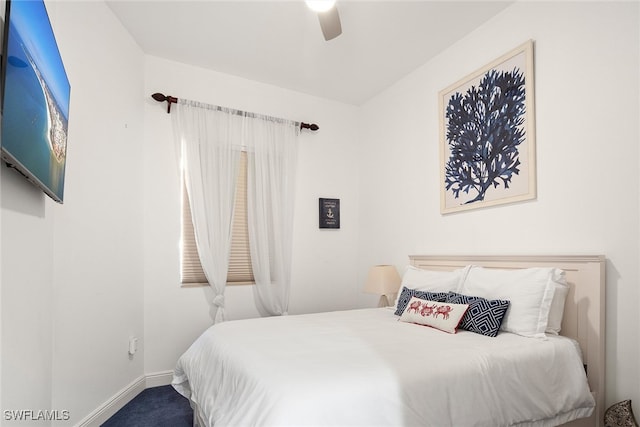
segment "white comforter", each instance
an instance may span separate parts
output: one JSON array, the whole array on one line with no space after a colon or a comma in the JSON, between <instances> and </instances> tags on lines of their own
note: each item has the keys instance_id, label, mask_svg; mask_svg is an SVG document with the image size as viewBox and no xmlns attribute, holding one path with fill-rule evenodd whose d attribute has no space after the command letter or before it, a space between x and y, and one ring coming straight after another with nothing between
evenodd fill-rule
<instances>
[{"instance_id":1,"label":"white comforter","mask_svg":"<svg viewBox=\"0 0 640 427\"><path fill-rule=\"evenodd\" d=\"M568 338L554 337L544 340L503 333L491 338L464 331L451 335L428 327L400 322L389 309L366 309L338 312L233 321L217 324L203 333L177 362L173 383L176 390L196 403L200 417L210 426L352 426L506 426L517 425L552 426L590 415L595 404L589 390L577 344Z\"/></svg>"}]
</instances>

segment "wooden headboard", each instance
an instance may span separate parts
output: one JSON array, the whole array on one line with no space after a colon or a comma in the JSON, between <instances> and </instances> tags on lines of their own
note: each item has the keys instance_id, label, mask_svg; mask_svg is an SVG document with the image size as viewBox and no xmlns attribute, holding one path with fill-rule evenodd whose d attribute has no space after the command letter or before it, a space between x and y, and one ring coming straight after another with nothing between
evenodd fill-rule
<instances>
[{"instance_id":1,"label":"wooden headboard","mask_svg":"<svg viewBox=\"0 0 640 427\"><path fill-rule=\"evenodd\" d=\"M590 418L567 424L573 426L584 425L597 426L602 424L605 404L605 257L601 255L589 256L448 256L413 255L409 257L411 265L424 269L449 271L469 265L475 265L489 268L514 269L537 267L554 267L564 270L570 290L566 300L561 332L562 335L575 339L581 347L589 384L596 401L596 409Z\"/></svg>"}]
</instances>

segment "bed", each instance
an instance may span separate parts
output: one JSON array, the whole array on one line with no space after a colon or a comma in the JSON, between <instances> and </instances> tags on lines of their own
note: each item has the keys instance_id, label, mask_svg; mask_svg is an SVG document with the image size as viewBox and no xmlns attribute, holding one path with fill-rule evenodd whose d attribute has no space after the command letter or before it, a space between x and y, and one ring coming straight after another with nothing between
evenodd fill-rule
<instances>
[{"instance_id":1,"label":"bed","mask_svg":"<svg viewBox=\"0 0 640 427\"><path fill-rule=\"evenodd\" d=\"M403 288L393 308L375 308L225 322L209 327L178 360L172 382L175 389L190 400L194 409L194 423L203 427L256 425L317 426L511 426L600 425L604 401L604 256L480 256L410 256L411 274L424 275L433 283L432 277L463 277L456 290L472 291L484 274L493 279L495 274L519 274L530 271L562 271L567 290L559 335L547 333L522 337L515 313L522 308L512 303L495 337L459 328L453 333L413 322L409 303L417 302L416 291ZM451 322L463 325L474 301L467 304L454 304L447 300ZM455 319L458 309L462 311L462 324ZM408 271L403 277L403 286L410 282ZM430 298L420 300L429 310ZM398 305L401 300L407 303L401 311ZM449 291L447 298L461 295ZM444 322L444 313L436 321ZM503 330L506 325L515 329Z\"/></svg>"}]
</instances>

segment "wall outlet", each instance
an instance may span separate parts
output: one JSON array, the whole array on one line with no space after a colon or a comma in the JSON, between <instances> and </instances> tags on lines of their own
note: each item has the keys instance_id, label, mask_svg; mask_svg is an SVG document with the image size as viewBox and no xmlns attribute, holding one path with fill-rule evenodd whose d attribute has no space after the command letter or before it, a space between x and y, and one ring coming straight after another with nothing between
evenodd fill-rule
<instances>
[{"instance_id":1,"label":"wall outlet","mask_svg":"<svg viewBox=\"0 0 640 427\"><path fill-rule=\"evenodd\" d=\"M128 351L130 355L134 355L136 353L137 349L137 341L138 341L137 337L131 337L129 340L129 349Z\"/></svg>"}]
</instances>

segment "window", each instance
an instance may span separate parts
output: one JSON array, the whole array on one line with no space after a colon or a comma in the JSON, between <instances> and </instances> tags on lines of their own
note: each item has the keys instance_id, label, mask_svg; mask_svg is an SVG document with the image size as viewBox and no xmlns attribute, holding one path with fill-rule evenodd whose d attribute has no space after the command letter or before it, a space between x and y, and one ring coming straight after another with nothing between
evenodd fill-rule
<instances>
[{"instance_id":1,"label":"window","mask_svg":"<svg viewBox=\"0 0 640 427\"><path fill-rule=\"evenodd\" d=\"M227 277L227 284L254 284L254 279L251 266L247 220L247 153L242 150L236 188L229 267ZM186 188L183 184L182 211L182 231L181 272L181 283L185 286L207 285L207 281L199 260L191 216L191 212Z\"/></svg>"}]
</instances>

